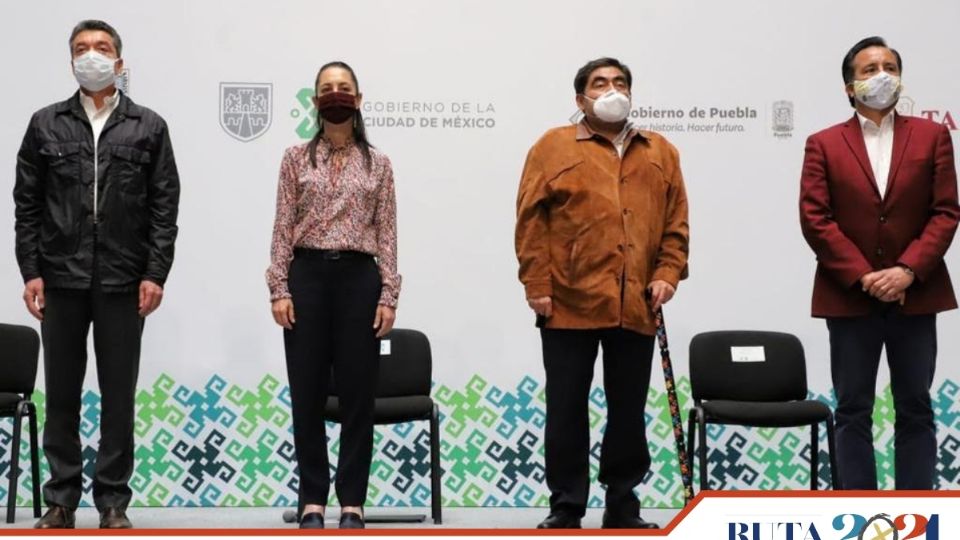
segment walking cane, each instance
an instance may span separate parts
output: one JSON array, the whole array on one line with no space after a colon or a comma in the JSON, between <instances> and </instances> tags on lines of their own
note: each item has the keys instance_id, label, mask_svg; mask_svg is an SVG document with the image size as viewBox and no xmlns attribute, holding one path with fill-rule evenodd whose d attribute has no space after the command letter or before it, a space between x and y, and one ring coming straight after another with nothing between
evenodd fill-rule
<instances>
[{"instance_id":1,"label":"walking cane","mask_svg":"<svg viewBox=\"0 0 960 540\"><path fill-rule=\"evenodd\" d=\"M684 432L672 364L669 351L668 342L662 307L656 311L656 333L661 355L661 363L663 371L669 406L684 492L684 505L689 504L693 498L692 475L688 462L687 450L684 439Z\"/></svg>"}]
</instances>

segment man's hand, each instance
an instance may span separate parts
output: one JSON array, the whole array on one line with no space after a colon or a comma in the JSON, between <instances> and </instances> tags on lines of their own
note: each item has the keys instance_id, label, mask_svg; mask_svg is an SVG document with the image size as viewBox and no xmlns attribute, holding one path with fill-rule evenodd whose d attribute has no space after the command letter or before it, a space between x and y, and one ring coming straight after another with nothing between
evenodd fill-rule
<instances>
[{"instance_id":1,"label":"man's hand","mask_svg":"<svg viewBox=\"0 0 960 540\"><path fill-rule=\"evenodd\" d=\"M886 302L902 301L905 290L914 282L914 277L912 273L908 272L902 266L896 266L886 269L868 273L861 278L861 283L863 291L880 300Z\"/></svg>"},{"instance_id":2,"label":"man's hand","mask_svg":"<svg viewBox=\"0 0 960 540\"><path fill-rule=\"evenodd\" d=\"M548 296L547 297L529 298L527 301L529 306L537 315L549 318L552 314L552 298Z\"/></svg>"},{"instance_id":3,"label":"man's hand","mask_svg":"<svg viewBox=\"0 0 960 540\"><path fill-rule=\"evenodd\" d=\"M23 295L23 299L29 312L37 319L43 321L43 310L45 306L44 283L42 278L35 278L26 282Z\"/></svg>"},{"instance_id":4,"label":"man's hand","mask_svg":"<svg viewBox=\"0 0 960 540\"><path fill-rule=\"evenodd\" d=\"M664 280L654 280L648 285L647 290L649 292L651 304L650 306L652 311L655 312L661 307L672 299L675 293L675 288Z\"/></svg>"},{"instance_id":5,"label":"man's hand","mask_svg":"<svg viewBox=\"0 0 960 540\"><path fill-rule=\"evenodd\" d=\"M381 338L391 331L395 322L396 314L395 308L380 304L377 306L373 328L377 330L376 337Z\"/></svg>"},{"instance_id":6,"label":"man's hand","mask_svg":"<svg viewBox=\"0 0 960 540\"><path fill-rule=\"evenodd\" d=\"M139 299L138 312L140 317L143 318L147 316L157 309L162 301L163 289L160 285L148 280L143 280L140 285L139 292Z\"/></svg>"},{"instance_id":7,"label":"man's hand","mask_svg":"<svg viewBox=\"0 0 960 540\"><path fill-rule=\"evenodd\" d=\"M271 308L273 317L276 323L287 330L292 330L295 321L294 306L291 298L280 298L272 302L272 306Z\"/></svg>"}]
</instances>

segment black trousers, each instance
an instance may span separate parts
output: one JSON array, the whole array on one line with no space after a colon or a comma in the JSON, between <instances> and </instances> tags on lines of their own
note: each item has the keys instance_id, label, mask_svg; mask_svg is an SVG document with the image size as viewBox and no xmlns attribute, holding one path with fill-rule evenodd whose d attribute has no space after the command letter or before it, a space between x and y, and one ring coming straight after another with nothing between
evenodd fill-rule
<instances>
[{"instance_id":1,"label":"black trousers","mask_svg":"<svg viewBox=\"0 0 960 540\"><path fill-rule=\"evenodd\" d=\"M43 489L45 504L76 508L81 498L83 462L79 429L82 388L86 370L88 333L92 322L98 381L101 395L100 438L93 479L93 497L98 510L113 507L125 509L130 501L132 493L128 483L134 466L134 411L136 386L139 368L143 320L138 313L139 292L107 293L101 291L95 280L91 290L49 289L45 291L46 301L41 329L44 352L44 367L46 390L46 417L43 435L43 446L51 476Z\"/></svg>"},{"instance_id":2,"label":"black trousers","mask_svg":"<svg viewBox=\"0 0 960 540\"><path fill-rule=\"evenodd\" d=\"M645 431L644 412L651 374L654 337L619 328L591 330L543 329L541 333L546 380L546 399L547 405L545 451L547 485L551 493L550 502L552 511L562 511L583 517L588 502L590 446L588 404L598 346L603 347L603 372L607 406L607 422L601 445L599 481L606 486L606 505L608 510L619 515L634 516L639 515L639 502L632 489L640 484L651 464Z\"/></svg>"},{"instance_id":3,"label":"black trousers","mask_svg":"<svg viewBox=\"0 0 960 540\"><path fill-rule=\"evenodd\" d=\"M891 306L867 316L847 318L832 318L827 320L830 338L832 380L837 395L836 432L838 470L842 489L877 489L877 474L872 431L876 381L881 352L885 347L889 367L895 410L895 489L932 489L937 461L937 444L930 392L934 376L937 347L935 315L904 316L897 307Z\"/></svg>"},{"instance_id":4,"label":"black trousers","mask_svg":"<svg viewBox=\"0 0 960 540\"><path fill-rule=\"evenodd\" d=\"M329 497L330 476L323 408L332 389L338 397L342 417L339 459L336 472L336 492L341 506L362 506L366 499L373 445L373 411L379 365L379 343L373 324L381 290L381 279L373 256L356 253L334 260L326 259L321 251L297 249L287 277L296 319L293 329L284 331L287 368L291 392L294 440L300 475L300 505L313 504L326 505Z\"/></svg>"}]
</instances>

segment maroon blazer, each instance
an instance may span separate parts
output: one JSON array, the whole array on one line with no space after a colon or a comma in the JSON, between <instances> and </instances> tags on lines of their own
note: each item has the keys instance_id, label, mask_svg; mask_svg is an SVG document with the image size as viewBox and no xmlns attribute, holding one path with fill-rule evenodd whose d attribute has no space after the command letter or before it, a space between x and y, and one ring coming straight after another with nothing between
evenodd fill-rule
<instances>
[{"instance_id":1,"label":"maroon blazer","mask_svg":"<svg viewBox=\"0 0 960 540\"><path fill-rule=\"evenodd\" d=\"M851 119L812 135L807 139L802 174L799 206L802 232L818 260L813 292L812 313L813 317L842 317L867 315L878 302L862 290L858 280L866 273L900 264L906 265L915 272L915 282L907 289L903 312L907 314L928 314L956 308L957 302L944 259L960 220L956 174L951 137L947 127L925 119L896 115L890 169L885 196L881 198L871 167L858 118L855 114Z\"/></svg>"}]
</instances>

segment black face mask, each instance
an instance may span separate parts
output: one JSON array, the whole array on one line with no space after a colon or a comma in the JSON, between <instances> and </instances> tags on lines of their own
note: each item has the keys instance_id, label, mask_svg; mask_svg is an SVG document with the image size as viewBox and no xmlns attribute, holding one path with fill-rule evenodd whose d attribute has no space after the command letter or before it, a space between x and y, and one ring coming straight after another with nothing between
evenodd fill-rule
<instances>
[{"instance_id":1,"label":"black face mask","mask_svg":"<svg viewBox=\"0 0 960 540\"><path fill-rule=\"evenodd\" d=\"M356 104L356 96L345 92L330 92L316 97L316 106L319 116L325 121L334 124L341 124L351 119L357 111Z\"/></svg>"}]
</instances>

